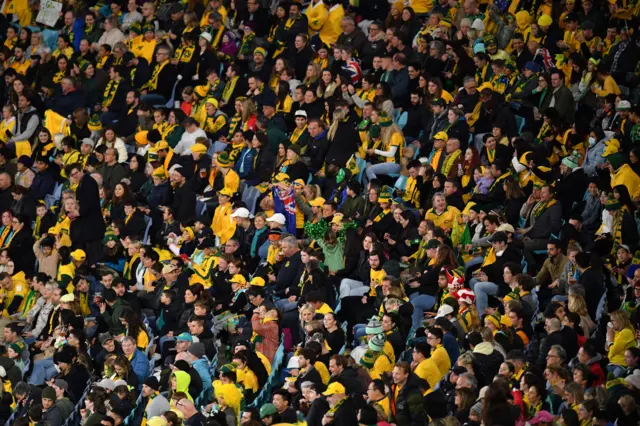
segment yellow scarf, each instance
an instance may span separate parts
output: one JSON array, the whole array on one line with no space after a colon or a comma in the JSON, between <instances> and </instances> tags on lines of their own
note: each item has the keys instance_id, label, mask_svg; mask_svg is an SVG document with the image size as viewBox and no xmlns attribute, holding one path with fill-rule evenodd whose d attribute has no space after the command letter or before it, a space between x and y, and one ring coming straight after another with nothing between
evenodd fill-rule
<instances>
[{"instance_id":1,"label":"yellow scarf","mask_svg":"<svg viewBox=\"0 0 640 426\"><path fill-rule=\"evenodd\" d=\"M156 64L150 80L146 83L144 84L142 88L145 89L157 90L158 80L160 74L163 68L169 64L170 62L169 60L165 60L164 62L160 64Z\"/></svg>"},{"instance_id":2,"label":"yellow scarf","mask_svg":"<svg viewBox=\"0 0 640 426\"><path fill-rule=\"evenodd\" d=\"M104 97L102 104L103 107L108 108L112 103L120 83L120 81L110 80L105 88Z\"/></svg>"},{"instance_id":3,"label":"yellow scarf","mask_svg":"<svg viewBox=\"0 0 640 426\"><path fill-rule=\"evenodd\" d=\"M555 199L552 199L544 203L537 204L533 211L533 216L537 218L538 217L542 214L550 207L557 203Z\"/></svg>"},{"instance_id":4,"label":"yellow scarf","mask_svg":"<svg viewBox=\"0 0 640 426\"><path fill-rule=\"evenodd\" d=\"M445 160L444 160L441 172L445 177L448 176L451 169L456 160L460 157L462 151L458 149L452 153L446 156Z\"/></svg>"},{"instance_id":5,"label":"yellow scarf","mask_svg":"<svg viewBox=\"0 0 640 426\"><path fill-rule=\"evenodd\" d=\"M234 77L225 84L225 88L223 90L222 96L222 100L226 103L228 103L231 96L236 86L239 76L235 76L237 77Z\"/></svg>"}]
</instances>

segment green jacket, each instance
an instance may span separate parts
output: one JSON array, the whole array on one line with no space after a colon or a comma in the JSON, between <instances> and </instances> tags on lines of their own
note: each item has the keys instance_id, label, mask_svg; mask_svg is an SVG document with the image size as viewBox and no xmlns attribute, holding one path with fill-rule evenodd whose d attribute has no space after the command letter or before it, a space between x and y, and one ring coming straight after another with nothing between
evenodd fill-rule
<instances>
[{"instance_id":1,"label":"green jacket","mask_svg":"<svg viewBox=\"0 0 640 426\"><path fill-rule=\"evenodd\" d=\"M339 209L339 213L343 213L344 217L348 218L352 218L355 216L356 212L360 213L360 218L362 219L364 208L365 201L363 197L359 196L352 198L347 196L342 204Z\"/></svg>"},{"instance_id":2,"label":"green jacket","mask_svg":"<svg viewBox=\"0 0 640 426\"><path fill-rule=\"evenodd\" d=\"M118 297L112 307L106 309L102 315L105 321L109 328L110 333L114 336L120 335L124 333L125 329L120 320L120 318L125 308L129 307L129 304L125 301L119 298Z\"/></svg>"}]
</instances>

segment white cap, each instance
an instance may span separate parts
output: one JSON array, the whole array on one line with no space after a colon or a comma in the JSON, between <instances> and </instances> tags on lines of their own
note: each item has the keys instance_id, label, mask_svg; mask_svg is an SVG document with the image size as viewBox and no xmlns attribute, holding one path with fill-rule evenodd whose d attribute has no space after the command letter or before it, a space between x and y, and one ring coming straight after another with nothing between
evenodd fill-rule
<instances>
[{"instance_id":1,"label":"white cap","mask_svg":"<svg viewBox=\"0 0 640 426\"><path fill-rule=\"evenodd\" d=\"M300 368L299 365L299 358L296 356L294 356L289 359L286 369L296 369Z\"/></svg>"},{"instance_id":2,"label":"white cap","mask_svg":"<svg viewBox=\"0 0 640 426\"><path fill-rule=\"evenodd\" d=\"M471 28L480 31L484 31L485 27L483 22L481 19L477 18L476 18L471 25Z\"/></svg>"},{"instance_id":3,"label":"white cap","mask_svg":"<svg viewBox=\"0 0 640 426\"><path fill-rule=\"evenodd\" d=\"M445 317L450 314L454 311L452 306L447 304L443 304L438 310L435 318L441 318Z\"/></svg>"},{"instance_id":4,"label":"white cap","mask_svg":"<svg viewBox=\"0 0 640 426\"><path fill-rule=\"evenodd\" d=\"M249 210L243 207L241 207L237 209L231 215L232 218L236 217L245 218L250 218L251 216Z\"/></svg>"},{"instance_id":5,"label":"white cap","mask_svg":"<svg viewBox=\"0 0 640 426\"><path fill-rule=\"evenodd\" d=\"M284 215L280 213L275 213L273 216L265 220L268 222L275 222L281 225L285 225L286 221L286 219Z\"/></svg>"},{"instance_id":6,"label":"white cap","mask_svg":"<svg viewBox=\"0 0 640 426\"><path fill-rule=\"evenodd\" d=\"M82 144L86 144L92 146L92 147L95 146L95 142L91 139L89 138L86 138L82 139Z\"/></svg>"},{"instance_id":7,"label":"white cap","mask_svg":"<svg viewBox=\"0 0 640 426\"><path fill-rule=\"evenodd\" d=\"M514 228L511 224L505 223L506 224L502 224L495 230L498 232L504 232L511 233L515 233L515 229Z\"/></svg>"},{"instance_id":8,"label":"white cap","mask_svg":"<svg viewBox=\"0 0 640 426\"><path fill-rule=\"evenodd\" d=\"M110 379L104 379L99 382L96 385L104 389L106 389L110 391L114 391L112 390L115 389L116 386L114 381Z\"/></svg>"},{"instance_id":9,"label":"white cap","mask_svg":"<svg viewBox=\"0 0 640 426\"><path fill-rule=\"evenodd\" d=\"M297 110L294 115L295 117L302 116L306 118L308 117L306 111L304 110Z\"/></svg>"},{"instance_id":10,"label":"white cap","mask_svg":"<svg viewBox=\"0 0 640 426\"><path fill-rule=\"evenodd\" d=\"M429 161L427 157L421 157L417 160L422 164L420 165L425 165L429 163Z\"/></svg>"},{"instance_id":11,"label":"white cap","mask_svg":"<svg viewBox=\"0 0 640 426\"><path fill-rule=\"evenodd\" d=\"M179 173L179 169L183 168L181 167L183 166L179 164L175 164L169 169L169 173L172 173L178 171Z\"/></svg>"},{"instance_id":12,"label":"white cap","mask_svg":"<svg viewBox=\"0 0 640 426\"><path fill-rule=\"evenodd\" d=\"M204 32L200 34L200 38L204 38L205 39L210 43L212 42L212 38L211 34Z\"/></svg>"}]
</instances>

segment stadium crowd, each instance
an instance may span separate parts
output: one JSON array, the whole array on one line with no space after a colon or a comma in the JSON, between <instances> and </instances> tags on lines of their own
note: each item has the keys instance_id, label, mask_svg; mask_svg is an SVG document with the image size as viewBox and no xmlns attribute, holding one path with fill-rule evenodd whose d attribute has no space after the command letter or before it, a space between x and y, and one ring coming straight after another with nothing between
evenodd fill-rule
<instances>
[{"instance_id":1,"label":"stadium crowd","mask_svg":"<svg viewBox=\"0 0 640 426\"><path fill-rule=\"evenodd\" d=\"M638 0L313 0L309 2L266 0L74 0L56 1L4 0L0 15L0 100L0 426L271 426L284 424L316 426L537 425L593 426L640 425L640 26Z\"/></svg>"}]
</instances>

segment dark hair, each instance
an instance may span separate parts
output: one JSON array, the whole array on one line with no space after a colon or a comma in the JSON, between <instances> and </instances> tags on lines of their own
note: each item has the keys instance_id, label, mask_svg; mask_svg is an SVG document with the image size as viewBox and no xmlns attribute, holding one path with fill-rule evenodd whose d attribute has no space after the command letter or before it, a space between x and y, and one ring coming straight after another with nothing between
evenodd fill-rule
<instances>
[{"instance_id":1,"label":"dark hair","mask_svg":"<svg viewBox=\"0 0 640 426\"><path fill-rule=\"evenodd\" d=\"M381 394L385 395L386 393L386 389L384 381L380 379L373 379L371 383L375 389L379 391Z\"/></svg>"},{"instance_id":2,"label":"dark hair","mask_svg":"<svg viewBox=\"0 0 640 426\"><path fill-rule=\"evenodd\" d=\"M421 354L426 358L430 357L431 348L429 344L425 342L421 341L420 341L415 344L414 349L417 352Z\"/></svg>"},{"instance_id":3,"label":"dark hair","mask_svg":"<svg viewBox=\"0 0 640 426\"><path fill-rule=\"evenodd\" d=\"M315 363L317 358L316 353L314 350L307 348L302 348L298 353L299 356L302 356L313 364Z\"/></svg>"},{"instance_id":4,"label":"dark hair","mask_svg":"<svg viewBox=\"0 0 640 426\"><path fill-rule=\"evenodd\" d=\"M444 334L441 328L432 327L427 331L432 334L438 339L442 341Z\"/></svg>"}]
</instances>

